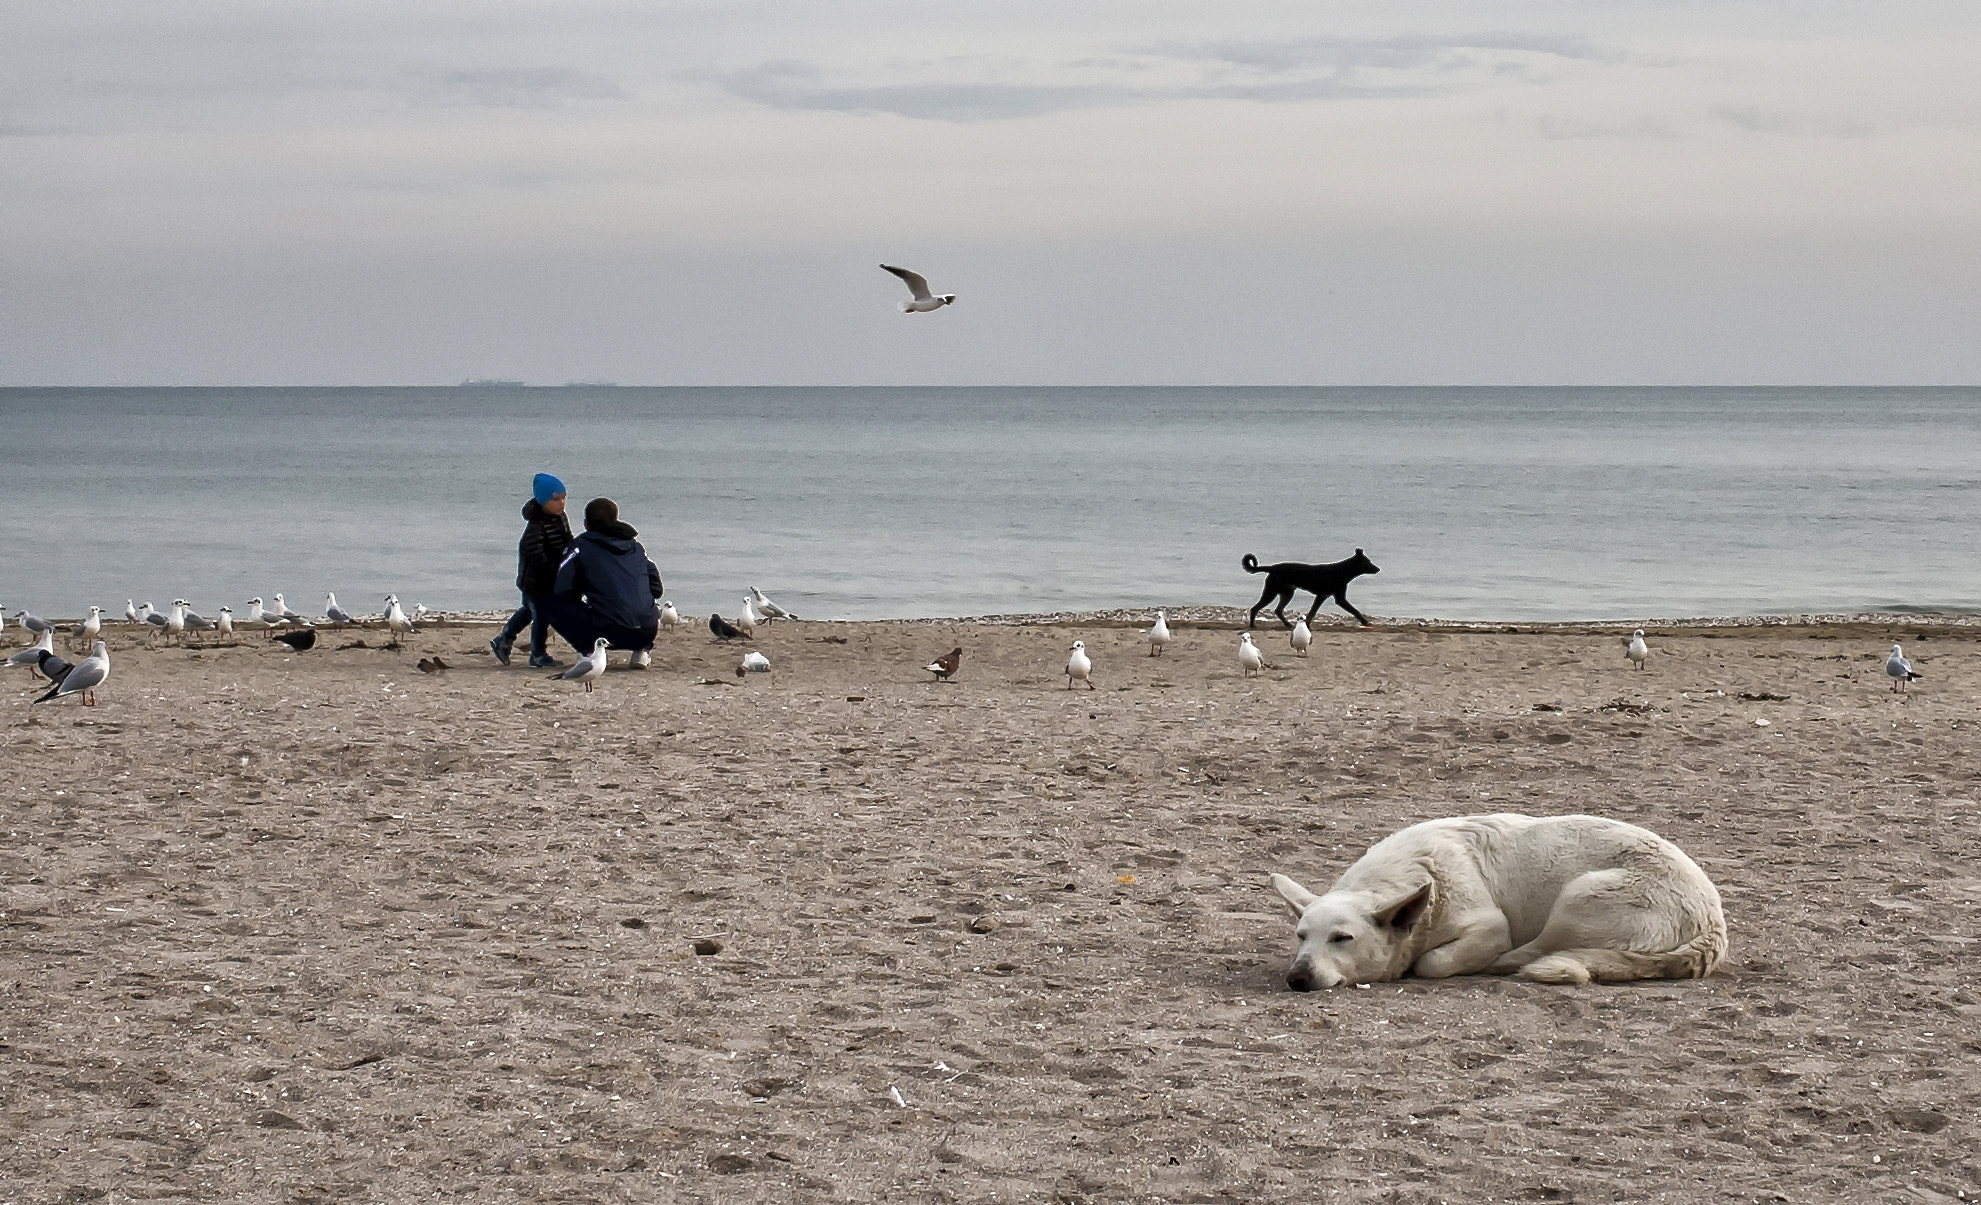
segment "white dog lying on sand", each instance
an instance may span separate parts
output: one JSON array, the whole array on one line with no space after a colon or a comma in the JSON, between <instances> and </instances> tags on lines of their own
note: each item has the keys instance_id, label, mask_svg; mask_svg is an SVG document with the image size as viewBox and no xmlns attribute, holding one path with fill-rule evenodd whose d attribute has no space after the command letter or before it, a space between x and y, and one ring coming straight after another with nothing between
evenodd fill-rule
<instances>
[{"instance_id":1,"label":"white dog lying on sand","mask_svg":"<svg viewBox=\"0 0 1981 1205\"><path fill-rule=\"evenodd\" d=\"M1376 844L1319 897L1285 875L1273 874L1270 881L1298 916L1298 948L1286 980L1294 990L1391 980L1409 973L1434 978L1479 972L1512 973L1551 984L1706 976L1727 951L1727 933L1718 890L1699 867L1674 845L1642 827L1586 814L1542 818L1505 813L1432 820L1401 830Z\"/></svg>"}]
</instances>

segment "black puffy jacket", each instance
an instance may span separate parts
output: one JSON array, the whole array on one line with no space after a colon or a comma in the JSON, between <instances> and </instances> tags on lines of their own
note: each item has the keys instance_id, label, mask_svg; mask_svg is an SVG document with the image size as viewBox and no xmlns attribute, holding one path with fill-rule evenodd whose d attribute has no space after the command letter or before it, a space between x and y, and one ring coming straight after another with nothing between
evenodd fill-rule
<instances>
[{"instance_id":1,"label":"black puffy jacket","mask_svg":"<svg viewBox=\"0 0 1981 1205\"><path fill-rule=\"evenodd\" d=\"M553 592L559 567L574 538L566 516L548 514L533 497L523 507L522 514L526 522L526 529L519 542L519 570L517 585L524 594L534 597L548 596Z\"/></svg>"},{"instance_id":2,"label":"black puffy jacket","mask_svg":"<svg viewBox=\"0 0 1981 1205\"><path fill-rule=\"evenodd\" d=\"M635 538L637 531L623 522L614 521L583 532L566 553L556 576L554 594L561 596L581 594L604 621L631 629L654 627L658 621L657 601L664 593L660 573Z\"/></svg>"}]
</instances>

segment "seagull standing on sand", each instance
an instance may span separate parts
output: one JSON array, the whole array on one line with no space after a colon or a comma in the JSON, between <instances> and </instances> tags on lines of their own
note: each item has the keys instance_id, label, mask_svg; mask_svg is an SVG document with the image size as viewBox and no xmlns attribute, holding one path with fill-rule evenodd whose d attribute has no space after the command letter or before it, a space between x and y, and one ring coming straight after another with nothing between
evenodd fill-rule
<instances>
[{"instance_id":1,"label":"seagull standing on sand","mask_svg":"<svg viewBox=\"0 0 1981 1205\"><path fill-rule=\"evenodd\" d=\"M231 636L233 632L232 607L223 605L220 610L216 623L216 628L221 636Z\"/></svg>"},{"instance_id":2,"label":"seagull standing on sand","mask_svg":"<svg viewBox=\"0 0 1981 1205\"><path fill-rule=\"evenodd\" d=\"M148 600L141 605L140 618L154 633L165 633L169 636L168 626L169 620L165 614L155 611Z\"/></svg>"},{"instance_id":3,"label":"seagull standing on sand","mask_svg":"<svg viewBox=\"0 0 1981 1205\"><path fill-rule=\"evenodd\" d=\"M1303 657L1307 656L1312 643L1312 634L1303 616L1296 620L1290 635L1290 643L1293 650L1296 654Z\"/></svg>"},{"instance_id":4,"label":"seagull standing on sand","mask_svg":"<svg viewBox=\"0 0 1981 1205\"><path fill-rule=\"evenodd\" d=\"M190 609L191 604L186 600L177 600L175 605L184 608L183 615L185 629L189 631L205 631L214 630L217 626L216 622L205 618Z\"/></svg>"},{"instance_id":5,"label":"seagull standing on sand","mask_svg":"<svg viewBox=\"0 0 1981 1205\"><path fill-rule=\"evenodd\" d=\"M663 602L660 614L660 623L663 628L670 630L677 628L680 623L680 615L674 604L670 602Z\"/></svg>"},{"instance_id":6,"label":"seagull standing on sand","mask_svg":"<svg viewBox=\"0 0 1981 1205\"><path fill-rule=\"evenodd\" d=\"M80 640L86 643L90 643L97 639L101 632L103 607L92 605L89 609L89 615L78 630L77 635Z\"/></svg>"},{"instance_id":7,"label":"seagull standing on sand","mask_svg":"<svg viewBox=\"0 0 1981 1205\"><path fill-rule=\"evenodd\" d=\"M52 632L42 632L33 645L15 652L4 664L4 668L26 667L33 672L38 672L41 654L45 652L52 653Z\"/></svg>"},{"instance_id":8,"label":"seagull standing on sand","mask_svg":"<svg viewBox=\"0 0 1981 1205\"><path fill-rule=\"evenodd\" d=\"M1252 643L1250 633L1241 633L1241 643L1238 651L1241 665L1246 675L1255 675L1265 668L1263 653Z\"/></svg>"},{"instance_id":9,"label":"seagull standing on sand","mask_svg":"<svg viewBox=\"0 0 1981 1205\"><path fill-rule=\"evenodd\" d=\"M1074 680L1085 682L1091 690L1095 689L1091 680L1092 662L1085 650L1084 642L1076 640L1073 645L1065 671L1068 682L1068 689L1072 689Z\"/></svg>"},{"instance_id":10,"label":"seagull standing on sand","mask_svg":"<svg viewBox=\"0 0 1981 1205\"><path fill-rule=\"evenodd\" d=\"M267 624L272 625L278 622L280 618L264 610L262 598L258 596L248 600L248 610L245 616L245 622Z\"/></svg>"},{"instance_id":11,"label":"seagull standing on sand","mask_svg":"<svg viewBox=\"0 0 1981 1205\"><path fill-rule=\"evenodd\" d=\"M1639 629L1633 632L1627 643L1625 655L1637 671L1645 668L1650 653L1643 630Z\"/></svg>"},{"instance_id":12,"label":"seagull standing on sand","mask_svg":"<svg viewBox=\"0 0 1981 1205\"><path fill-rule=\"evenodd\" d=\"M354 625L357 621L350 614L342 609L337 603L333 592L327 594L325 614L327 619L334 623L342 625Z\"/></svg>"},{"instance_id":13,"label":"seagull standing on sand","mask_svg":"<svg viewBox=\"0 0 1981 1205\"><path fill-rule=\"evenodd\" d=\"M412 621L408 619L395 595L387 595L385 601L387 608L385 623L391 633L391 641L396 647L402 633L412 633L415 629Z\"/></svg>"},{"instance_id":14,"label":"seagull standing on sand","mask_svg":"<svg viewBox=\"0 0 1981 1205\"><path fill-rule=\"evenodd\" d=\"M798 617L777 605L754 586L749 587L752 604L757 612L766 623L776 619L789 619L796 620Z\"/></svg>"},{"instance_id":15,"label":"seagull standing on sand","mask_svg":"<svg viewBox=\"0 0 1981 1205\"><path fill-rule=\"evenodd\" d=\"M946 682L951 680L959 668L962 651L959 646L925 667L926 671L933 673L937 682Z\"/></svg>"},{"instance_id":16,"label":"seagull standing on sand","mask_svg":"<svg viewBox=\"0 0 1981 1205\"><path fill-rule=\"evenodd\" d=\"M903 268L881 264L881 268L903 280L909 288L913 297L912 301L900 303L900 310L905 313L920 313L931 312L953 303L957 299L955 294L933 295L926 279L918 273Z\"/></svg>"},{"instance_id":17,"label":"seagull standing on sand","mask_svg":"<svg viewBox=\"0 0 1981 1205\"><path fill-rule=\"evenodd\" d=\"M756 612L750 599L746 596L743 600L743 608L734 622L735 626L747 635L753 636L755 628L760 618Z\"/></svg>"},{"instance_id":18,"label":"seagull standing on sand","mask_svg":"<svg viewBox=\"0 0 1981 1205\"><path fill-rule=\"evenodd\" d=\"M128 599L125 613L126 622L137 623L139 620L138 613L132 601Z\"/></svg>"},{"instance_id":19,"label":"seagull standing on sand","mask_svg":"<svg viewBox=\"0 0 1981 1205\"><path fill-rule=\"evenodd\" d=\"M578 659L572 666L556 674L546 676L550 679L582 682L587 693L592 691L594 682L605 672L609 641L602 637L597 639L592 653Z\"/></svg>"},{"instance_id":20,"label":"seagull standing on sand","mask_svg":"<svg viewBox=\"0 0 1981 1205\"><path fill-rule=\"evenodd\" d=\"M289 608L285 601L282 593L278 592L272 596L275 604L274 610L281 620L291 623L303 623L304 617Z\"/></svg>"},{"instance_id":21,"label":"seagull standing on sand","mask_svg":"<svg viewBox=\"0 0 1981 1205\"><path fill-rule=\"evenodd\" d=\"M17 619L22 627L31 632L39 633L52 630L52 625L27 611L22 609L17 615Z\"/></svg>"},{"instance_id":22,"label":"seagull standing on sand","mask_svg":"<svg viewBox=\"0 0 1981 1205\"><path fill-rule=\"evenodd\" d=\"M36 704L72 694L81 693L84 706L95 706L94 689L105 682L109 675L109 660L106 642L97 639L90 656L78 663L45 694L34 700Z\"/></svg>"},{"instance_id":23,"label":"seagull standing on sand","mask_svg":"<svg viewBox=\"0 0 1981 1205\"><path fill-rule=\"evenodd\" d=\"M1913 670L1911 662L1902 655L1901 644L1893 643L1884 671L1893 679L1892 688L1895 693L1902 692L1909 681L1920 679L1923 675Z\"/></svg>"},{"instance_id":24,"label":"seagull standing on sand","mask_svg":"<svg viewBox=\"0 0 1981 1205\"><path fill-rule=\"evenodd\" d=\"M1166 621L1165 611L1159 610L1154 624L1146 635L1150 648L1150 656L1160 655L1162 651L1171 640L1171 634Z\"/></svg>"},{"instance_id":25,"label":"seagull standing on sand","mask_svg":"<svg viewBox=\"0 0 1981 1205\"><path fill-rule=\"evenodd\" d=\"M182 645L186 626L185 618L186 606L183 600L174 600L172 608L165 621L165 630L168 644L172 638L177 637Z\"/></svg>"}]
</instances>

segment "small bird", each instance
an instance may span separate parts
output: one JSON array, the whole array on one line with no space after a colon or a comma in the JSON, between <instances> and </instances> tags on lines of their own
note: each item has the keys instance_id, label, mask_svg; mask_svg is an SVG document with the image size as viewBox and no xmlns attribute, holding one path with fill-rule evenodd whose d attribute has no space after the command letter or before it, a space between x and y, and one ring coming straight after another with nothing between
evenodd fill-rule
<instances>
[{"instance_id":1,"label":"small bird","mask_svg":"<svg viewBox=\"0 0 1981 1205\"><path fill-rule=\"evenodd\" d=\"M752 650L745 655L739 665L742 670L753 673L766 673L770 671L771 664L767 657L759 651Z\"/></svg>"},{"instance_id":2,"label":"small bird","mask_svg":"<svg viewBox=\"0 0 1981 1205\"><path fill-rule=\"evenodd\" d=\"M757 613L767 622L777 619L799 619L796 615L787 611L773 602L754 586L750 586L751 600Z\"/></svg>"},{"instance_id":3,"label":"small bird","mask_svg":"<svg viewBox=\"0 0 1981 1205\"><path fill-rule=\"evenodd\" d=\"M314 647L316 640L316 633L313 628L305 627L300 629L271 634L270 638L286 645L296 652L305 651Z\"/></svg>"},{"instance_id":4,"label":"small bird","mask_svg":"<svg viewBox=\"0 0 1981 1205\"><path fill-rule=\"evenodd\" d=\"M1091 690L1095 688L1091 680L1092 662L1085 650L1084 642L1076 640L1073 645L1065 671L1068 682L1068 688L1072 689L1074 680L1085 682Z\"/></svg>"},{"instance_id":5,"label":"small bird","mask_svg":"<svg viewBox=\"0 0 1981 1205\"><path fill-rule=\"evenodd\" d=\"M677 628L680 623L680 616L678 610L672 602L663 602L660 613L660 623L663 628L670 630Z\"/></svg>"},{"instance_id":6,"label":"small bird","mask_svg":"<svg viewBox=\"0 0 1981 1205\"><path fill-rule=\"evenodd\" d=\"M106 643L99 639L94 643L91 655L75 665L43 695L33 701L38 704L72 694L81 694L83 706L96 706L94 690L103 684L109 676L109 658Z\"/></svg>"},{"instance_id":7,"label":"small bird","mask_svg":"<svg viewBox=\"0 0 1981 1205\"><path fill-rule=\"evenodd\" d=\"M1241 633L1241 641L1238 652L1241 665L1246 675L1255 675L1266 668L1262 652L1252 643L1250 633Z\"/></svg>"},{"instance_id":8,"label":"small bird","mask_svg":"<svg viewBox=\"0 0 1981 1205\"><path fill-rule=\"evenodd\" d=\"M733 626L722 618L718 613L710 615L709 628L716 639L724 641L749 638L748 634Z\"/></svg>"},{"instance_id":9,"label":"small bird","mask_svg":"<svg viewBox=\"0 0 1981 1205\"><path fill-rule=\"evenodd\" d=\"M26 667L32 672L37 672L41 654L53 652L52 644L53 632L41 632L35 643L12 654L1 667L7 668Z\"/></svg>"},{"instance_id":10,"label":"small bird","mask_svg":"<svg viewBox=\"0 0 1981 1205\"><path fill-rule=\"evenodd\" d=\"M443 672L451 668L439 655L420 659L416 666L421 673L434 673Z\"/></svg>"},{"instance_id":11,"label":"small bird","mask_svg":"<svg viewBox=\"0 0 1981 1205\"><path fill-rule=\"evenodd\" d=\"M1893 679L1892 688L1895 693L1903 692L1908 681L1920 679L1923 675L1913 670L1911 662L1902 655L1901 645L1896 643L1891 646L1891 651L1885 667L1885 672Z\"/></svg>"},{"instance_id":12,"label":"small bird","mask_svg":"<svg viewBox=\"0 0 1981 1205\"><path fill-rule=\"evenodd\" d=\"M1633 663L1633 669L1640 670L1645 668L1650 652L1646 643L1643 629L1634 630L1626 644L1625 657Z\"/></svg>"},{"instance_id":13,"label":"small bird","mask_svg":"<svg viewBox=\"0 0 1981 1205\"><path fill-rule=\"evenodd\" d=\"M1305 657L1312 643L1312 635L1303 616L1296 620L1290 635L1291 646L1297 655Z\"/></svg>"},{"instance_id":14,"label":"small bird","mask_svg":"<svg viewBox=\"0 0 1981 1205\"><path fill-rule=\"evenodd\" d=\"M385 619L386 625L391 633L391 644L396 648L402 633L412 633L416 631L413 623L405 614L396 595L388 595L385 600L387 608Z\"/></svg>"},{"instance_id":15,"label":"small bird","mask_svg":"<svg viewBox=\"0 0 1981 1205\"><path fill-rule=\"evenodd\" d=\"M216 623L216 628L221 636L231 636L233 632L233 615L231 607L222 605Z\"/></svg>"},{"instance_id":16,"label":"small bird","mask_svg":"<svg viewBox=\"0 0 1981 1205\"><path fill-rule=\"evenodd\" d=\"M327 593L325 615L330 622L341 625L354 625L357 621L336 602L334 592Z\"/></svg>"},{"instance_id":17,"label":"small bird","mask_svg":"<svg viewBox=\"0 0 1981 1205\"><path fill-rule=\"evenodd\" d=\"M101 633L103 608L99 606L92 605L89 609L89 615L78 630L77 635L80 640L86 643L93 643Z\"/></svg>"},{"instance_id":18,"label":"small bird","mask_svg":"<svg viewBox=\"0 0 1981 1205\"><path fill-rule=\"evenodd\" d=\"M137 623L139 620L138 613L132 601L127 598L127 604L125 612L126 621L132 623Z\"/></svg>"},{"instance_id":19,"label":"small bird","mask_svg":"<svg viewBox=\"0 0 1981 1205\"><path fill-rule=\"evenodd\" d=\"M934 674L937 682L951 681L960 667L962 651L960 645L925 667L926 671Z\"/></svg>"},{"instance_id":20,"label":"small bird","mask_svg":"<svg viewBox=\"0 0 1981 1205\"><path fill-rule=\"evenodd\" d=\"M957 299L955 294L933 295L927 281L922 275L907 269L881 264L881 268L903 280L909 288L913 297L913 301L900 303L900 310L905 313L920 313L931 312L953 303Z\"/></svg>"},{"instance_id":21,"label":"small bird","mask_svg":"<svg viewBox=\"0 0 1981 1205\"><path fill-rule=\"evenodd\" d=\"M274 613L283 621L294 624L304 622L304 617L297 613L285 603L283 593L277 592L272 596L275 604Z\"/></svg>"},{"instance_id":22,"label":"small bird","mask_svg":"<svg viewBox=\"0 0 1981 1205\"><path fill-rule=\"evenodd\" d=\"M593 652L581 657L571 666L559 673L545 676L554 680L582 681L587 694L592 691L594 682L605 672L609 640L602 637L596 640Z\"/></svg>"},{"instance_id":23,"label":"small bird","mask_svg":"<svg viewBox=\"0 0 1981 1205\"><path fill-rule=\"evenodd\" d=\"M1162 651L1171 640L1171 634L1166 621L1166 612L1159 610L1154 624L1146 635L1150 648L1150 656L1160 655Z\"/></svg>"},{"instance_id":24,"label":"small bird","mask_svg":"<svg viewBox=\"0 0 1981 1205\"><path fill-rule=\"evenodd\" d=\"M47 650L39 654L38 672L53 684L59 684L74 668L73 664Z\"/></svg>"},{"instance_id":25,"label":"small bird","mask_svg":"<svg viewBox=\"0 0 1981 1205\"><path fill-rule=\"evenodd\" d=\"M749 597L745 596L742 609L734 622L736 627L748 634L753 635L755 628L762 619L755 609L752 601Z\"/></svg>"},{"instance_id":26,"label":"small bird","mask_svg":"<svg viewBox=\"0 0 1981 1205\"><path fill-rule=\"evenodd\" d=\"M16 616L20 626L31 632L39 633L52 630L52 625L40 618L33 615L28 611L22 610Z\"/></svg>"}]
</instances>

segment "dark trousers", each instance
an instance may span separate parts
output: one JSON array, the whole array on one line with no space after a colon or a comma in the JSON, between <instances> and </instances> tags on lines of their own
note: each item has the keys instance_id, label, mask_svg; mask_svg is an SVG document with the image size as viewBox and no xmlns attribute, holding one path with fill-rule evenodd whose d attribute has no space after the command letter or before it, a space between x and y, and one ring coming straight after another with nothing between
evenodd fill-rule
<instances>
[{"instance_id":1,"label":"dark trousers","mask_svg":"<svg viewBox=\"0 0 1981 1205\"><path fill-rule=\"evenodd\" d=\"M509 619L498 638L506 644L512 644L526 625L530 628L530 658L539 660L547 656L546 642L550 624L540 605L545 599L522 595L522 604Z\"/></svg>"},{"instance_id":2,"label":"dark trousers","mask_svg":"<svg viewBox=\"0 0 1981 1205\"><path fill-rule=\"evenodd\" d=\"M533 600L540 614L544 614L558 634L582 654L589 656L598 638L605 638L610 648L626 650L649 650L653 645L658 631L658 618L643 627L631 628L606 620L593 607L576 597L549 596Z\"/></svg>"}]
</instances>

